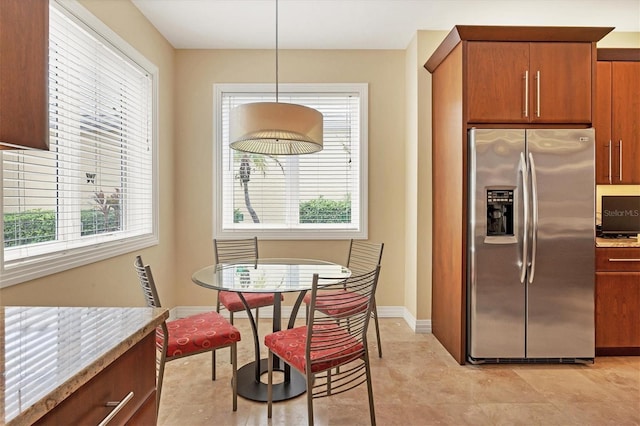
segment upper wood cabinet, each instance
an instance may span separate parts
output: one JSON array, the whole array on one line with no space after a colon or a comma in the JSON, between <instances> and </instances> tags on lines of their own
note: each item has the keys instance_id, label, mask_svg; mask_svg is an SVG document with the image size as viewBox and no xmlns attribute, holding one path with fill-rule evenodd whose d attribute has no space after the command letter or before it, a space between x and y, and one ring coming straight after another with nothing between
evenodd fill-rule
<instances>
[{"instance_id":1,"label":"upper wood cabinet","mask_svg":"<svg viewBox=\"0 0 640 426\"><path fill-rule=\"evenodd\" d=\"M596 104L594 124L596 131L596 184L640 184L640 49L598 49Z\"/></svg>"},{"instance_id":2,"label":"upper wood cabinet","mask_svg":"<svg viewBox=\"0 0 640 426\"><path fill-rule=\"evenodd\" d=\"M468 122L475 123L592 123L592 43L502 42L470 41L467 46L466 80L467 84L467 110Z\"/></svg>"},{"instance_id":3,"label":"upper wood cabinet","mask_svg":"<svg viewBox=\"0 0 640 426\"><path fill-rule=\"evenodd\" d=\"M48 0L0 0L0 149L31 148L49 150L48 95L48 36L49 4Z\"/></svg>"}]
</instances>

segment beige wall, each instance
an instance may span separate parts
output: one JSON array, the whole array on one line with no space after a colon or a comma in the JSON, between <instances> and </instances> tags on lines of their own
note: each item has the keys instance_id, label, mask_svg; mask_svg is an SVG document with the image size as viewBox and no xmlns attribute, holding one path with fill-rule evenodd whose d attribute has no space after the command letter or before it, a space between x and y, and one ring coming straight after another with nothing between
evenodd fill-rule
<instances>
[{"instance_id":1,"label":"beige wall","mask_svg":"<svg viewBox=\"0 0 640 426\"><path fill-rule=\"evenodd\" d=\"M431 145L431 75L424 69L424 64L447 34L439 31L418 31L405 51L406 99L406 115L405 119L407 136L405 156L405 189L406 193L405 214L405 283L404 306L410 315L417 319L428 319L431 315L431 221L432 198L431 191L432 174Z\"/></svg>"},{"instance_id":2,"label":"beige wall","mask_svg":"<svg viewBox=\"0 0 640 426\"><path fill-rule=\"evenodd\" d=\"M410 315L419 320L430 319L431 310L431 76L422 66L448 32L418 31L406 50L348 50L280 51L279 82L367 82L369 86L369 239L386 243L378 298L378 306L405 307ZM160 244L141 252L145 261L151 264L165 307L213 305L214 294L193 284L190 278L193 271L213 261L212 234L213 84L236 82L275 82L274 50L174 50L128 0L83 0L81 3L160 68ZM125 306L142 305L143 301L132 266L133 253L0 290L0 303L7 305ZM311 257L341 262L347 257L347 241L260 241L261 256ZM599 43L599 47L640 47L640 33L612 33Z\"/></svg>"},{"instance_id":3,"label":"beige wall","mask_svg":"<svg viewBox=\"0 0 640 426\"><path fill-rule=\"evenodd\" d=\"M640 48L640 33L630 32L614 32L616 31L610 33L602 39L597 43L597 47L602 48Z\"/></svg>"},{"instance_id":4,"label":"beige wall","mask_svg":"<svg viewBox=\"0 0 640 426\"><path fill-rule=\"evenodd\" d=\"M164 306L175 306L173 281L164 277L173 277L175 273L174 250L174 211L173 207L174 181L174 100L173 96L174 76L174 49L128 0L82 0L82 4L159 68L159 97L160 101L159 116L160 224L160 245L140 251L145 262L152 264ZM133 267L135 252L10 287L0 290L0 305L101 306L143 306L144 300Z\"/></svg>"}]
</instances>

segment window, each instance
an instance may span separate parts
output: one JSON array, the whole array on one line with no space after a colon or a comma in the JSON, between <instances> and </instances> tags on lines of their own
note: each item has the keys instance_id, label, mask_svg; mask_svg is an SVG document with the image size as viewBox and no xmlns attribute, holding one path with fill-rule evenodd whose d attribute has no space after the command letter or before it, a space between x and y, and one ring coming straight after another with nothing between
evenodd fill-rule
<instances>
[{"instance_id":1,"label":"window","mask_svg":"<svg viewBox=\"0 0 640 426\"><path fill-rule=\"evenodd\" d=\"M216 123L214 158L214 232L216 238L257 236L267 239L318 239L367 238L367 84L280 84L278 101L299 104L320 110L324 118L324 146L321 152L296 156L270 156L244 153L229 149L229 112L233 107L246 103L276 100L272 85L223 84L214 86L215 97L214 112Z\"/></svg>"},{"instance_id":2,"label":"window","mask_svg":"<svg viewBox=\"0 0 640 426\"><path fill-rule=\"evenodd\" d=\"M103 24L75 2L52 2L50 7L49 52L49 121L50 151L2 151L0 165L2 181L2 224L3 244L0 259L2 263L0 283L6 286L128 252L157 243L155 107L157 80L157 69Z\"/></svg>"}]
</instances>

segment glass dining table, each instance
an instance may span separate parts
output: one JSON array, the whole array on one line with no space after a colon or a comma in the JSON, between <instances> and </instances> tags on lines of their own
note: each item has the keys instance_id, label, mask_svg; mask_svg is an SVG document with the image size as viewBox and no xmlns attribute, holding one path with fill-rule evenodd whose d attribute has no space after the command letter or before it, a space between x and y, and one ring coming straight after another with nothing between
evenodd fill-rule
<instances>
[{"instance_id":1,"label":"glass dining table","mask_svg":"<svg viewBox=\"0 0 640 426\"><path fill-rule=\"evenodd\" d=\"M267 358L260 359L260 345L258 331L255 319L241 293L274 293L273 320L273 332L281 330L281 293L299 293L291 313L287 327L292 329L304 296L312 287L313 275L317 274L321 277L342 280L350 276L351 272L347 267L322 260L290 258L266 258L256 261L225 263L205 267L195 272L192 276L193 283L209 289L237 292L244 304L251 324L254 340L255 360L239 368L237 378L239 395L250 400L267 402L267 384L260 379L268 371ZM274 357L274 371L283 371L284 381L273 384L273 401L281 401L293 398L305 392L306 388L305 378L295 370L291 371L289 366Z\"/></svg>"}]
</instances>

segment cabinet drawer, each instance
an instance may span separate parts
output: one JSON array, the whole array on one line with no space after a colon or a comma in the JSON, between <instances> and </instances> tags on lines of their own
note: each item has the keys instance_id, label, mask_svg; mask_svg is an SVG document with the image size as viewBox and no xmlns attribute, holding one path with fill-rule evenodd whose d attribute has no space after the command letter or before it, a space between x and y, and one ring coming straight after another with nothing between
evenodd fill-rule
<instances>
[{"instance_id":1,"label":"cabinet drawer","mask_svg":"<svg viewBox=\"0 0 640 426\"><path fill-rule=\"evenodd\" d=\"M107 402L118 402L124 399L131 391L134 395L111 421L109 425L124 425L139 411L146 412L145 405L149 400L153 401L153 407L155 411L155 360L156 354L154 333L151 333L76 391L36 423L38 425L99 424L115 407L106 405ZM155 417L147 424L155 424ZM144 415L140 418L149 418Z\"/></svg>"},{"instance_id":2,"label":"cabinet drawer","mask_svg":"<svg viewBox=\"0 0 640 426\"><path fill-rule=\"evenodd\" d=\"M617 247L615 248L596 248L596 271L640 271L640 248L625 248Z\"/></svg>"}]
</instances>

